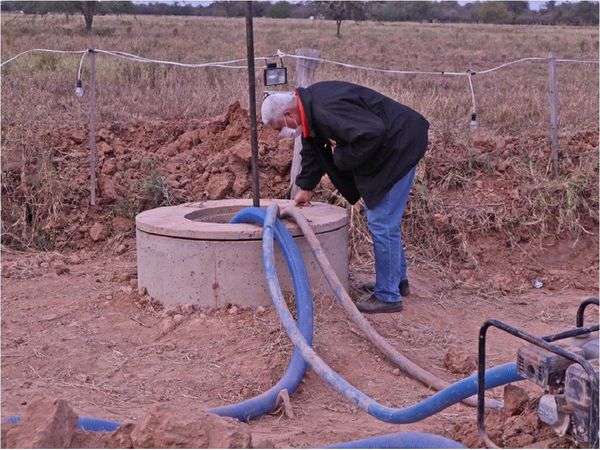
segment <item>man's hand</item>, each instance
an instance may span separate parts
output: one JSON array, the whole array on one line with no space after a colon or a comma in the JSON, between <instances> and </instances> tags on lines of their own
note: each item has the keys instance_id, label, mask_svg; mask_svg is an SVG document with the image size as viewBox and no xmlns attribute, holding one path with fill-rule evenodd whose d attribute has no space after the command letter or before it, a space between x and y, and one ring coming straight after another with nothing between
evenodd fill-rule
<instances>
[{"instance_id":1,"label":"man's hand","mask_svg":"<svg viewBox=\"0 0 600 450\"><path fill-rule=\"evenodd\" d=\"M312 191L308 191L300 189L296 195L294 199L294 202L295 206L311 206L311 202L312 196L313 195Z\"/></svg>"},{"instance_id":2,"label":"man's hand","mask_svg":"<svg viewBox=\"0 0 600 450\"><path fill-rule=\"evenodd\" d=\"M331 148L332 152L335 152L337 143L336 142L335 140L329 139L329 141Z\"/></svg>"}]
</instances>

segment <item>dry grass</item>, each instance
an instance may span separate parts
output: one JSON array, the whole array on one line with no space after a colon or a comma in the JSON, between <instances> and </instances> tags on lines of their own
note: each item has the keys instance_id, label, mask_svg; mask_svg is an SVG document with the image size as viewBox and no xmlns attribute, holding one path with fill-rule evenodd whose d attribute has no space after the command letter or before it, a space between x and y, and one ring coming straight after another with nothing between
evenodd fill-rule
<instances>
[{"instance_id":1,"label":"dry grass","mask_svg":"<svg viewBox=\"0 0 600 450\"><path fill-rule=\"evenodd\" d=\"M322 64L316 72L316 80L342 79L370 86L418 110L431 121L431 148L420 167L404 227L410 245L431 261L457 253L462 261L478 262L468 245L472 234L502 232L517 242L524 229L534 233L597 233L597 131L588 147L571 155L570 143L580 130L598 130L598 67L594 65L560 65L558 71L560 132L563 176L557 180L549 179L548 70L546 63L527 62L474 79L481 130L473 134L469 129L470 98L466 79L380 74ZM255 24L255 54L271 55L279 48L290 53L301 47L319 48L323 57L366 66L420 70L451 70L482 69L525 56L545 56L551 51L564 58L598 60L598 32L596 28L395 23L343 23L341 40L334 37L335 23L322 21L256 19ZM77 201L72 188L65 194L69 173L54 173L48 161L52 143L43 138L49 129L60 124L84 127L87 123L87 97L78 100L73 94L78 57L35 54L24 57L2 68L2 162L21 165L20 181L30 189L13 196L14 180L2 176L3 200L8 203L37 205L35 218L23 208L6 217L3 211L3 234L14 234L18 241L44 249L44 220L50 216L59 217L62 204ZM202 117L220 113L236 99L247 105L246 70L186 69L136 63L98 56L98 121L128 123L179 117ZM245 56L245 31L243 18L96 17L94 47L121 50L150 57L187 62L199 62L232 59ZM23 50L38 47L80 50L91 45L80 18L14 16L2 19L3 60ZM517 181L520 196L518 202L500 201L473 208L471 197L453 205L450 196L471 191L477 180L506 178ZM353 253L362 264L371 261L369 237L359 206L351 208ZM447 228L431 226L431 217L448 214L452 219ZM344 203L325 187L323 195L333 202ZM510 162L510 171L497 171L501 160ZM293 79L294 61L286 61ZM162 184L156 189L168 194L168 187ZM85 167L85 155L81 155L79 165ZM261 74L259 62L257 76L259 87Z\"/></svg>"}]
</instances>

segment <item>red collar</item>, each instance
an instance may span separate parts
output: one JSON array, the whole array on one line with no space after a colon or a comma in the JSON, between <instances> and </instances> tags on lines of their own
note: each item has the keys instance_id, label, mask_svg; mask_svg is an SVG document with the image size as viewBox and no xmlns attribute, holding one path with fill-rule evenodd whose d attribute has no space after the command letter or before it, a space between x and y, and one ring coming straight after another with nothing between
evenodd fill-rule
<instances>
[{"instance_id":1,"label":"red collar","mask_svg":"<svg viewBox=\"0 0 600 450\"><path fill-rule=\"evenodd\" d=\"M305 113L303 104L299 95L297 91L294 92L297 98L299 112L300 114L301 125L303 130L303 137L306 138L312 137L311 134L309 126Z\"/></svg>"}]
</instances>

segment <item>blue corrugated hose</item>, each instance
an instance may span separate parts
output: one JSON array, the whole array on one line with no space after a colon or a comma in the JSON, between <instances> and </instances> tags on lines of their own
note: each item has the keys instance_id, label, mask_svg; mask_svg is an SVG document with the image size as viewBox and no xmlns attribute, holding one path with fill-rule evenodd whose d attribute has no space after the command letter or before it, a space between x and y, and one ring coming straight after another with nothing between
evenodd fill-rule
<instances>
[{"instance_id":1,"label":"blue corrugated hose","mask_svg":"<svg viewBox=\"0 0 600 450\"><path fill-rule=\"evenodd\" d=\"M381 449L451 449L466 448L465 446L453 440L437 435L420 432L401 432L376 437L339 443L326 448L350 448Z\"/></svg>"},{"instance_id":2,"label":"blue corrugated hose","mask_svg":"<svg viewBox=\"0 0 600 450\"><path fill-rule=\"evenodd\" d=\"M313 329L313 305L310 285L303 261L300 253L292 238L283 224L279 221L274 228L275 238L281 249L286 260L291 273L296 295L296 300L299 331L310 347L312 343ZM276 405L278 395L282 390L286 389L290 395L296 390L304 375L307 365L299 351L295 349L288 368L278 383L266 392L253 398L231 405L214 408L207 411L218 415L232 417L245 421L272 411ZM231 219L230 223L256 223L262 225L265 219L265 210L255 207L243 209Z\"/></svg>"},{"instance_id":3,"label":"blue corrugated hose","mask_svg":"<svg viewBox=\"0 0 600 450\"><path fill-rule=\"evenodd\" d=\"M120 423L103 419L96 418L90 417L79 417L77 423L77 428L81 430L87 431L100 432L111 432L120 427ZM3 419L3 423L4 422L15 424L20 422L22 416L14 416Z\"/></svg>"},{"instance_id":4,"label":"blue corrugated hose","mask_svg":"<svg viewBox=\"0 0 600 450\"><path fill-rule=\"evenodd\" d=\"M287 333L293 343L313 370L327 382L332 388L371 415L385 422L400 424L417 422L436 413L461 400L477 393L477 376L473 375L456 383L413 406L402 408L393 408L382 405L353 386L328 366L307 343L295 324L294 320L284 300L277 276L275 264L273 239L276 226L279 222L277 218L278 208L276 204L268 207L263 229L263 262L269 290L272 300ZM517 374L515 363L509 363L486 371L486 389L492 388L523 379Z\"/></svg>"},{"instance_id":5,"label":"blue corrugated hose","mask_svg":"<svg viewBox=\"0 0 600 450\"><path fill-rule=\"evenodd\" d=\"M334 389L368 413L383 421L397 424L417 422L477 393L477 376L471 376L456 383L413 406L402 408L392 408L381 405L351 385L324 362L311 348L313 324L311 291L301 255L293 239L277 217L278 207L272 204L266 211L259 208L247 208L236 215L232 221L236 223L244 222L263 223L263 261L269 290L273 302L288 335L296 347L287 371L277 385L261 395L237 404L211 409L213 413L245 420L269 412L275 407L277 396L281 390L287 389L290 394L296 389L305 372L306 363ZM464 448L458 443L435 434L412 433L400 433L338 444L331 448ZM275 267L273 238L278 242L290 269L296 293L298 314L297 326L283 298ZM486 390L495 387L523 379L516 372L516 364L510 363L486 371ZM119 427L119 423L91 417L79 417L77 427L89 431L113 431ZM16 423L20 421L19 415L4 419L5 422Z\"/></svg>"}]
</instances>

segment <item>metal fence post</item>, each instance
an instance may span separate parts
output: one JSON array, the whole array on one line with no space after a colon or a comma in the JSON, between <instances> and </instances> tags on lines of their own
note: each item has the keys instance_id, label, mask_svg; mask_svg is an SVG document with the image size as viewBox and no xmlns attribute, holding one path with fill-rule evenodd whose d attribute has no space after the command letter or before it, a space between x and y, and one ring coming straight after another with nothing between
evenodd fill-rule
<instances>
[{"instance_id":1,"label":"metal fence post","mask_svg":"<svg viewBox=\"0 0 600 450\"><path fill-rule=\"evenodd\" d=\"M296 59L296 71L295 75L296 79L296 87L307 87L313 83L314 75L319 63L318 61L303 59ZM294 198L299 189L295 184L295 180L301 169L301 157L300 153L302 146L301 137L297 137L294 143L294 147L291 170L290 173L290 199ZM316 58L320 58L320 52L315 49L300 48L302 49L296 49L295 54L299 56L306 56Z\"/></svg>"},{"instance_id":2,"label":"metal fence post","mask_svg":"<svg viewBox=\"0 0 600 450\"><path fill-rule=\"evenodd\" d=\"M551 155L553 176L556 178L559 174L558 153L558 129L557 106L557 91L556 68L556 56L552 51L549 55L550 95L551 142Z\"/></svg>"}]
</instances>

